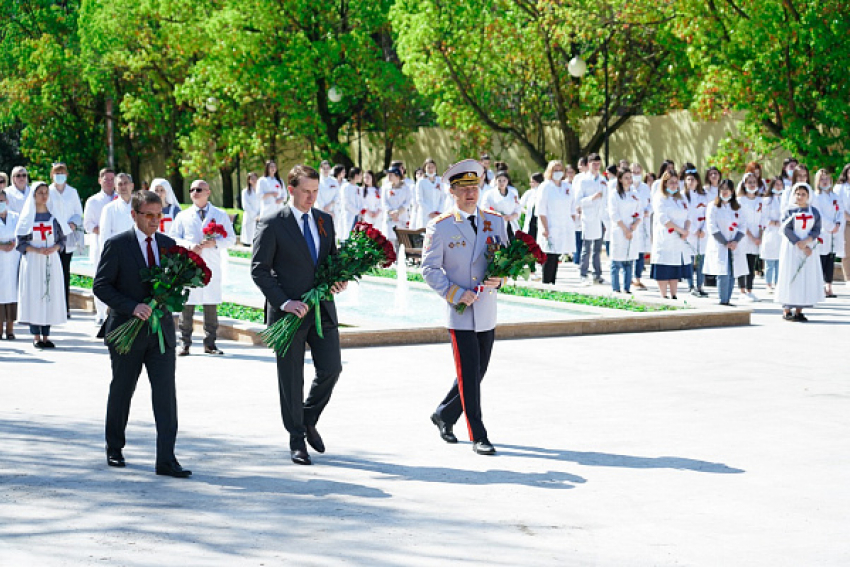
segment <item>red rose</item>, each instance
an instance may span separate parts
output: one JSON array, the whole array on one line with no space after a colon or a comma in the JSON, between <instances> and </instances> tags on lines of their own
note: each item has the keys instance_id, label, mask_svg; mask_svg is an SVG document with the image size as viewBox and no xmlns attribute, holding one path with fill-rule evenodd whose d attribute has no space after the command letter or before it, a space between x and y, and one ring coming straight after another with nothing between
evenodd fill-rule
<instances>
[{"instance_id":1,"label":"red rose","mask_svg":"<svg viewBox=\"0 0 850 567\"><path fill-rule=\"evenodd\" d=\"M364 207L364 209L361 209L360 213L361 215L365 215L367 211Z\"/></svg>"},{"instance_id":2,"label":"red rose","mask_svg":"<svg viewBox=\"0 0 850 567\"><path fill-rule=\"evenodd\" d=\"M823 244L823 239L819 237L818 236L817 241L819 244Z\"/></svg>"},{"instance_id":3,"label":"red rose","mask_svg":"<svg viewBox=\"0 0 850 567\"><path fill-rule=\"evenodd\" d=\"M674 228L668 228L668 233L672 234L675 230Z\"/></svg>"}]
</instances>

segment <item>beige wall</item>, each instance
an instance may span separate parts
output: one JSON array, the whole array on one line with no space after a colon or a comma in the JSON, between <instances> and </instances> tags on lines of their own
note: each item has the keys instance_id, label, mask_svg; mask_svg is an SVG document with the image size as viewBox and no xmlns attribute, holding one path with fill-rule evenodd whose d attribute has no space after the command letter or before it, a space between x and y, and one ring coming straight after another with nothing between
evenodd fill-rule
<instances>
[{"instance_id":1,"label":"beige wall","mask_svg":"<svg viewBox=\"0 0 850 567\"><path fill-rule=\"evenodd\" d=\"M708 159L717 151L718 144L728 133L736 131L740 116L731 115L714 122L696 122L688 111L677 111L664 116L641 116L633 118L611 137L610 157L613 162L622 158L642 165L644 169L656 171L663 160L669 157L679 166L687 161L693 162L702 171L711 164ZM412 135L405 148L396 152L393 158L403 160L411 173L429 157L435 159L441 172L452 163L471 156L457 154L458 144L451 133L439 128L423 128ZM520 189L526 189L529 174L540 169L517 144L505 149L495 142L489 151L494 160L507 161L516 185ZM383 165L383 147L379 144L371 144L364 138L362 146L364 168L379 171ZM282 171L288 171L308 150L293 143L280 154L278 164ZM767 176L779 170L784 154L778 154L762 164ZM213 190L213 202L220 202L221 188L220 179L216 173L208 179ZM242 184L249 169L262 173L262 163L258 161L242 165ZM549 148L556 148L557 131L553 128L549 135ZM585 125L585 140L599 119L591 119ZM350 146L350 155L358 162L358 145L355 140ZM145 167L142 171L149 172L154 171ZM733 171L730 176L737 178Z\"/></svg>"}]
</instances>

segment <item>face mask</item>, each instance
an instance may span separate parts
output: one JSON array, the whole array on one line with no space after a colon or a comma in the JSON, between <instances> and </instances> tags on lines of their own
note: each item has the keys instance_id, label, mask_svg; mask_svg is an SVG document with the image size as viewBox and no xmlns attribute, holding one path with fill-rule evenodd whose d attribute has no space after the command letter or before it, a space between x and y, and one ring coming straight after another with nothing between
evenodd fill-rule
<instances>
[{"instance_id":1,"label":"face mask","mask_svg":"<svg viewBox=\"0 0 850 567\"><path fill-rule=\"evenodd\" d=\"M790 177L793 173L795 168L791 167L790 167L785 170L788 176Z\"/></svg>"},{"instance_id":2,"label":"face mask","mask_svg":"<svg viewBox=\"0 0 850 567\"><path fill-rule=\"evenodd\" d=\"M553 180L558 181L562 180L564 176L564 172L562 171L554 171L552 175Z\"/></svg>"},{"instance_id":3,"label":"face mask","mask_svg":"<svg viewBox=\"0 0 850 567\"><path fill-rule=\"evenodd\" d=\"M824 186L822 186L819 188L823 191L828 191L830 188L830 186L828 185Z\"/></svg>"},{"instance_id":4,"label":"face mask","mask_svg":"<svg viewBox=\"0 0 850 567\"><path fill-rule=\"evenodd\" d=\"M678 188L666 188L666 192L671 195L673 195L677 193L678 192Z\"/></svg>"},{"instance_id":5,"label":"face mask","mask_svg":"<svg viewBox=\"0 0 850 567\"><path fill-rule=\"evenodd\" d=\"M435 173L428 173L427 176L429 179L433 180L435 176Z\"/></svg>"},{"instance_id":6,"label":"face mask","mask_svg":"<svg viewBox=\"0 0 850 567\"><path fill-rule=\"evenodd\" d=\"M782 190L774 189L772 191L773 194L777 195L782 193Z\"/></svg>"},{"instance_id":7,"label":"face mask","mask_svg":"<svg viewBox=\"0 0 850 567\"><path fill-rule=\"evenodd\" d=\"M67 180L67 176L64 174L55 174L54 177L54 182L59 185L64 185Z\"/></svg>"},{"instance_id":8,"label":"face mask","mask_svg":"<svg viewBox=\"0 0 850 567\"><path fill-rule=\"evenodd\" d=\"M7 210L7 203L5 202L0 202L0 214L2 214L6 212Z\"/></svg>"},{"instance_id":9,"label":"face mask","mask_svg":"<svg viewBox=\"0 0 850 567\"><path fill-rule=\"evenodd\" d=\"M732 196L731 195L723 197L721 194L720 199L724 202L728 202L731 200Z\"/></svg>"},{"instance_id":10,"label":"face mask","mask_svg":"<svg viewBox=\"0 0 850 567\"><path fill-rule=\"evenodd\" d=\"M757 188L754 188L752 189L748 187L745 188L745 189L747 193L752 194L756 193L757 192Z\"/></svg>"},{"instance_id":11,"label":"face mask","mask_svg":"<svg viewBox=\"0 0 850 567\"><path fill-rule=\"evenodd\" d=\"M640 184L643 180L643 176L642 172L637 174L633 174L633 184L636 185Z\"/></svg>"}]
</instances>

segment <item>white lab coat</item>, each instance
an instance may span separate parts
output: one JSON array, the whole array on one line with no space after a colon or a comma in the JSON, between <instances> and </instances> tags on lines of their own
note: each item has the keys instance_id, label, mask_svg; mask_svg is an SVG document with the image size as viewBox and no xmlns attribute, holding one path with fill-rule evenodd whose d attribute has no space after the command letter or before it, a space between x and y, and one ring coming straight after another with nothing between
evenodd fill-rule
<instances>
[{"instance_id":1,"label":"white lab coat","mask_svg":"<svg viewBox=\"0 0 850 567\"><path fill-rule=\"evenodd\" d=\"M23 211L24 205L29 197L31 192L31 187L27 185L23 193L16 188L13 183L6 187L5 191L7 196L7 205L8 209L19 214Z\"/></svg>"},{"instance_id":2,"label":"white lab coat","mask_svg":"<svg viewBox=\"0 0 850 567\"><path fill-rule=\"evenodd\" d=\"M21 255L14 247L11 251L7 252L0 251L0 304L16 303L18 299L19 268ZM0 244L14 243L17 247L16 228L19 217L18 213L7 209L5 222L0 219Z\"/></svg>"},{"instance_id":3,"label":"white lab coat","mask_svg":"<svg viewBox=\"0 0 850 567\"><path fill-rule=\"evenodd\" d=\"M607 220L607 198L608 188L606 179L601 174L594 177L588 174L582 178L576 187L575 195L576 207L581 207L581 227L583 240L597 240L603 238L603 228ZM603 197L593 200L594 195L601 192Z\"/></svg>"},{"instance_id":4,"label":"white lab coat","mask_svg":"<svg viewBox=\"0 0 850 567\"><path fill-rule=\"evenodd\" d=\"M222 290L223 262L226 261L227 249L235 243L235 236L232 224L227 213L208 203L208 211L203 222L201 220L198 207L194 205L180 212L173 222L170 236L180 245L190 249L204 240L203 230L213 219L218 224L223 225L228 235L224 238L217 238L215 247L202 249L201 255L212 273L210 283L204 287L191 289L187 305L209 305L218 304L223 301Z\"/></svg>"},{"instance_id":5,"label":"white lab coat","mask_svg":"<svg viewBox=\"0 0 850 567\"><path fill-rule=\"evenodd\" d=\"M281 210L286 200L278 204L276 200L282 197L286 198L286 189L281 181L279 181L274 177L263 177L258 180L257 187L257 192L260 198L260 216L265 216Z\"/></svg>"},{"instance_id":6,"label":"white lab coat","mask_svg":"<svg viewBox=\"0 0 850 567\"><path fill-rule=\"evenodd\" d=\"M651 253L653 265L667 265L676 266L689 264L692 260L693 255L687 241L675 230L671 233L665 225L671 222L683 230L690 219L690 208L684 198L666 197L660 193L653 202L655 219Z\"/></svg>"},{"instance_id":7,"label":"white lab coat","mask_svg":"<svg viewBox=\"0 0 850 567\"><path fill-rule=\"evenodd\" d=\"M414 198L416 206L416 215L413 220L412 227L417 230L426 227L428 223L431 219L430 215L433 213L441 214L446 211L447 199L442 187L442 178L439 176L435 176L433 181L426 176L422 178L416 183L414 193Z\"/></svg>"},{"instance_id":8,"label":"white lab coat","mask_svg":"<svg viewBox=\"0 0 850 567\"><path fill-rule=\"evenodd\" d=\"M743 218L743 223L751 234L756 237L760 237L764 225L763 218L764 207L762 198L757 197L750 199L745 196L741 196L738 201L741 207L739 212ZM759 255L759 244L756 244L755 240L747 234L744 239L739 243L739 247L743 248L744 254Z\"/></svg>"},{"instance_id":9,"label":"white lab coat","mask_svg":"<svg viewBox=\"0 0 850 567\"><path fill-rule=\"evenodd\" d=\"M739 211L733 211L728 203L723 203L718 207L712 202L708 207L706 226L706 231L709 235L706 246L704 272L713 275L727 275L728 265L728 249L715 238L714 234L719 233L726 239L727 243L732 241L740 234L745 234L746 228L743 224L743 219ZM733 252L732 250L733 277L748 275L749 271L745 252L741 249L740 243Z\"/></svg>"},{"instance_id":10,"label":"white lab coat","mask_svg":"<svg viewBox=\"0 0 850 567\"><path fill-rule=\"evenodd\" d=\"M55 184L51 184L49 188L51 201L58 217L62 219L66 224L73 223L77 228L66 235L65 248L64 253L70 253L80 252L85 248L82 204L77 190L71 186L66 184L64 190L60 193Z\"/></svg>"},{"instance_id":11,"label":"white lab coat","mask_svg":"<svg viewBox=\"0 0 850 567\"><path fill-rule=\"evenodd\" d=\"M774 195L763 198L763 210L762 221L765 227L763 232L762 243L759 250L760 257L764 260L779 260L781 245L784 238L780 226L770 226L770 222L781 222L781 210L782 194Z\"/></svg>"},{"instance_id":12,"label":"white lab coat","mask_svg":"<svg viewBox=\"0 0 850 567\"><path fill-rule=\"evenodd\" d=\"M343 240L347 239L355 222L360 215L362 208L360 187L347 181L343 183L341 190L342 196L342 207L343 211L341 231L337 233L338 239Z\"/></svg>"},{"instance_id":13,"label":"white lab coat","mask_svg":"<svg viewBox=\"0 0 850 567\"><path fill-rule=\"evenodd\" d=\"M615 188L608 196L608 213L611 223L610 231L611 236L610 257L611 261L632 261L637 259L640 251L639 246L643 209L642 204L636 191L627 190L622 197ZM641 219L641 223L636 226L631 239L626 238L625 233L619 224L620 220L629 229L637 219Z\"/></svg>"},{"instance_id":14,"label":"white lab coat","mask_svg":"<svg viewBox=\"0 0 850 567\"><path fill-rule=\"evenodd\" d=\"M261 198L256 189L249 192L247 187L241 191L241 199L243 211L243 216L241 226L240 242L245 245L252 245L257 221L261 213Z\"/></svg>"},{"instance_id":15,"label":"white lab coat","mask_svg":"<svg viewBox=\"0 0 850 567\"><path fill-rule=\"evenodd\" d=\"M487 190L484 197L482 208L486 210L493 210L504 216L515 214L519 215L521 208L520 199L517 189L509 185L505 195L502 195L497 186ZM510 221L509 224L514 232L519 229L518 218L517 219Z\"/></svg>"},{"instance_id":16,"label":"white lab coat","mask_svg":"<svg viewBox=\"0 0 850 567\"><path fill-rule=\"evenodd\" d=\"M84 212L84 228L87 234L86 241L89 246L89 255L91 263L96 266L99 262L101 251L100 240L99 235L94 234L94 229L99 228L101 214L105 206L110 203L118 197L117 192L108 195L101 190L86 201ZM103 310L105 314L105 307Z\"/></svg>"},{"instance_id":17,"label":"white lab coat","mask_svg":"<svg viewBox=\"0 0 850 567\"><path fill-rule=\"evenodd\" d=\"M529 188L522 196L520 199L521 212L525 215L523 219L523 225L522 230L527 233L530 231L530 224L533 216L536 216L536 201L538 192L538 188Z\"/></svg>"},{"instance_id":18,"label":"white lab coat","mask_svg":"<svg viewBox=\"0 0 850 567\"><path fill-rule=\"evenodd\" d=\"M844 244L845 211L842 201L842 197L833 190L829 192L822 191L815 194L812 205L820 212L822 222L820 237L824 242L818 246L818 253L823 256L833 253L838 257L843 258L845 253ZM835 234L831 232L837 225L838 230Z\"/></svg>"},{"instance_id":19,"label":"white lab coat","mask_svg":"<svg viewBox=\"0 0 850 567\"><path fill-rule=\"evenodd\" d=\"M99 245L102 251L104 244L108 239L118 234L125 232L134 226L134 222L131 215L132 207L132 201L126 202L120 197L107 205L102 209L99 225L100 229L99 238Z\"/></svg>"},{"instance_id":20,"label":"white lab coat","mask_svg":"<svg viewBox=\"0 0 850 567\"><path fill-rule=\"evenodd\" d=\"M398 240L394 229L397 227L401 229L409 229L410 221L410 210L413 199L412 191L408 185L402 184L400 188L395 188L388 186L382 188L381 193L383 216L382 231L386 237L391 240ZM389 212L395 210L399 210L398 221L392 221Z\"/></svg>"},{"instance_id":21,"label":"white lab coat","mask_svg":"<svg viewBox=\"0 0 850 567\"><path fill-rule=\"evenodd\" d=\"M642 222L634 236L638 239L632 243L632 246L637 246L638 251L642 253L648 252L651 248L652 236L652 206L651 191L648 185L641 181L637 186L633 185L632 189L637 195L640 201L641 205Z\"/></svg>"},{"instance_id":22,"label":"white lab coat","mask_svg":"<svg viewBox=\"0 0 850 567\"><path fill-rule=\"evenodd\" d=\"M382 223L383 221L382 212L381 191L376 187L369 187L364 189L366 192L365 197L361 196L362 209L367 210L363 220L373 226L378 230L382 230Z\"/></svg>"},{"instance_id":23,"label":"white lab coat","mask_svg":"<svg viewBox=\"0 0 850 567\"><path fill-rule=\"evenodd\" d=\"M689 192L689 209L691 216L691 227L689 233L688 242L693 249L694 253L704 255L706 249L708 236L707 225L707 209L709 201L708 196L695 192ZM701 230L706 235L699 239L696 233Z\"/></svg>"},{"instance_id":24,"label":"white lab coat","mask_svg":"<svg viewBox=\"0 0 850 567\"><path fill-rule=\"evenodd\" d=\"M538 220L538 230L537 241L543 252L550 254L575 254L575 223L573 219L575 212L575 204L573 199L572 190L566 181L562 181L560 187L550 180L546 180L538 187L537 208L537 214L538 218L545 216L547 222L549 237L544 239L543 235L544 229L542 221Z\"/></svg>"}]
</instances>

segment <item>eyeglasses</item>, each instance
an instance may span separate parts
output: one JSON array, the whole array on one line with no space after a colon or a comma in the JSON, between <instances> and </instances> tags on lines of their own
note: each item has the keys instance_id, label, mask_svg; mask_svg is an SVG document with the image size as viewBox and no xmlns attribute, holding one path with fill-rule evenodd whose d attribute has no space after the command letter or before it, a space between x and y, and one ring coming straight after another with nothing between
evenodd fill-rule
<instances>
[{"instance_id":1,"label":"eyeglasses","mask_svg":"<svg viewBox=\"0 0 850 567\"><path fill-rule=\"evenodd\" d=\"M163 215L162 213L146 213L136 212L136 216L141 216L147 219L148 220L157 220L157 221L162 219Z\"/></svg>"},{"instance_id":2,"label":"eyeglasses","mask_svg":"<svg viewBox=\"0 0 850 567\"><path fill-rule=\"evenodd\" d=\"M7 181L4 179L0 179L0 184L5 185L6 185Z\"/></svg>"},{"instance_id":3,"label":"eyeglasses","mask_svg":"<svg viewBox=\"0 0 850 567\"><path fill-rule=\"evenodd\" d=\"M203 188L198 187L190 189L190 193L200 193L204 191L205 189Z\"/></svg>"},{"instance_id":4,"label":"eyeglasses","mask_svg":"<svg viewBox=\"0 0 850 567\"><path fill-rule=\"evenodd\" d=\"M25 173L22 174L20 173L13 175L14 178L26 178L27 176L27 174Z\"/></svg>"}]
</instances>

